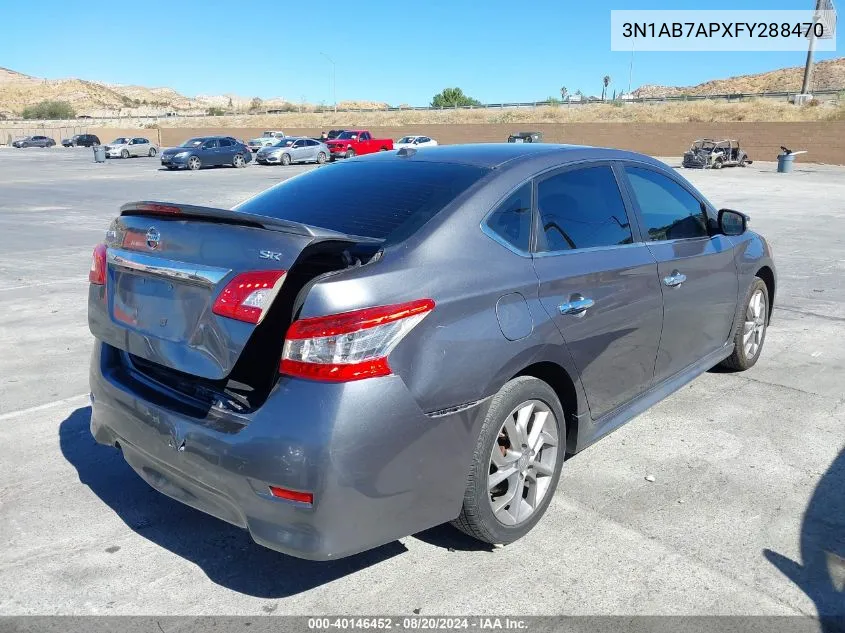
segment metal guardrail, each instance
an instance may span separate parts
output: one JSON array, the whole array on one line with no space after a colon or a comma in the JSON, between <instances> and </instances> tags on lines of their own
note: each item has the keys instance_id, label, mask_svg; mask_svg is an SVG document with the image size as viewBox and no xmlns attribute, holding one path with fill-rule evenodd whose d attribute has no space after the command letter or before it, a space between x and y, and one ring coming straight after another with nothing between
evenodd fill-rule
<instances>
[{"instance_id":1,"label":"metal guardrail","mask_svg":"<svg viewBox=\"0 0 845 633\"><path fill-rule=\"evenodd\" d=\"M419 111L471 110L480 109L517 109L553 106L562 107L589 105L624 105L634 103L655 103L718 100L731 101L755 98L782 98L787 100L799 93L797 90L776 92L715 94L707 95L684 95L653 97L619 98L602 100L598 99L564 100L500 103L447 107L417 106L390 106L382 108L335 108L331 106L324 106L302 112L294 110L290 113L315 113L322 114L378 112ZM203 113L160 115L133 115L93 117L86 117L73 119L79 124L96 127L98 121L117 122L119 126L125 119L127 124L137 120L165 120L175 118L212 118L236 116L265 116L269 111L256 113L210 115ZM835 96L838 102L845 97L845 88L828 90L817 90L812 92L813 96ZM35 121L24 119L5 119L1 123L24 123L31 127Z\"/></svg>"}]
</instances>

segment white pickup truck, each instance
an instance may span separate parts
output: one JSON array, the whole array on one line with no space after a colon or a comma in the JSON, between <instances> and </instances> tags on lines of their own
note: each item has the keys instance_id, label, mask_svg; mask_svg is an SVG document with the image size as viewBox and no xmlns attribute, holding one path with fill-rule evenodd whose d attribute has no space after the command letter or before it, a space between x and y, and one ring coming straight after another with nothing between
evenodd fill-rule
<instances>
[{"instance_id":1,"label":"white pickup truck","mask_svg":"<svg viewBox=\"0 0 845 633\"><path fill-rule=\"evenodd\" d=\"M264 131L261 136L253 139L250 139L247 144L252 152L256 152L263 147L274 145L276 143L287 136L283 131L270 131Z\"/></svg>"}]
</instances>

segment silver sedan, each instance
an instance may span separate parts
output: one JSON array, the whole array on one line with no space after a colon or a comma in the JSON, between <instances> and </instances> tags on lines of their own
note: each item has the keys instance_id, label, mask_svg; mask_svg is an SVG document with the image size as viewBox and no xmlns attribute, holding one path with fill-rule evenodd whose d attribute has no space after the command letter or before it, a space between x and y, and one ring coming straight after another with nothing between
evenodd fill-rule
<instances>
[{"instance_id":1,"label":"silver sedan","mask_svg":"<svg viewBox=\"0 0 845 633\"><path fill-rule=\"evenodd\" d=\"M261 148L256 154L256 161L260 164L277 164L288 165L292 163L313 162L320 164L327 162L330 152L328 147L323 143L313 139L302 137L286 137L273 145Z\"/></svg>"}]
</instances>

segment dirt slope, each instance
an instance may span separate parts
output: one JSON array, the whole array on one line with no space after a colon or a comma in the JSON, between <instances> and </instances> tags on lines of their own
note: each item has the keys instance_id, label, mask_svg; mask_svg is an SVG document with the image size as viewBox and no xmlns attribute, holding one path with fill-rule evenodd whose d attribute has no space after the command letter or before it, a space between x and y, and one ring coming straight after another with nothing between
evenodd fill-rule
<instances>
[{"instance_id":1,"label":"dirt slope","mask_svg":"<svg viewBox=\"0 0 845 633\"><path fill-rule=\"evenodd\" d=\"M748 93L796 91L800 90L803 78L804 66L780 69L764 73L732 77L726 79L712 80L698 85L686 87L677 87L653 85L645 85L634 91L635 96L646 97ZM845 90L845 57L819 62L814 68L811 90Z\"/></svg>"}]
</instances>

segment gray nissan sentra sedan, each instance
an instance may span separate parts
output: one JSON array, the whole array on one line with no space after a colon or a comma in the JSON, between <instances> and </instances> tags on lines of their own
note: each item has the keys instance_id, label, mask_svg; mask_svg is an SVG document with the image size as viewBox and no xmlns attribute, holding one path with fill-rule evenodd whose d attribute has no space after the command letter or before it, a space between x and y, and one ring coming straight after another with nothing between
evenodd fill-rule
<instances>
[{"instance_id":1,"label":"gray nissan sentra sedan","mask_svg":"<svg viewBox=\"0 0 845 633\"><path fill-rule=\"evenodd\" d=\"M753 367L761 353L775 295L776 275L769 247L739 211L718 210L671 168L646 156L617 150L544 144L485 144L380 153L322 167L281 183L230 210L160 202L127 203L95 250L90 273L89 325L97 340L91 366L92 434L102 444L116 446L141 477L164 494L243 528L261 545L306 559L344 557L447 521L484 542L507 543L522 537L540 520L553 496L564 461L718 363L735 371Z\"/></svg>"}]
</instances>

